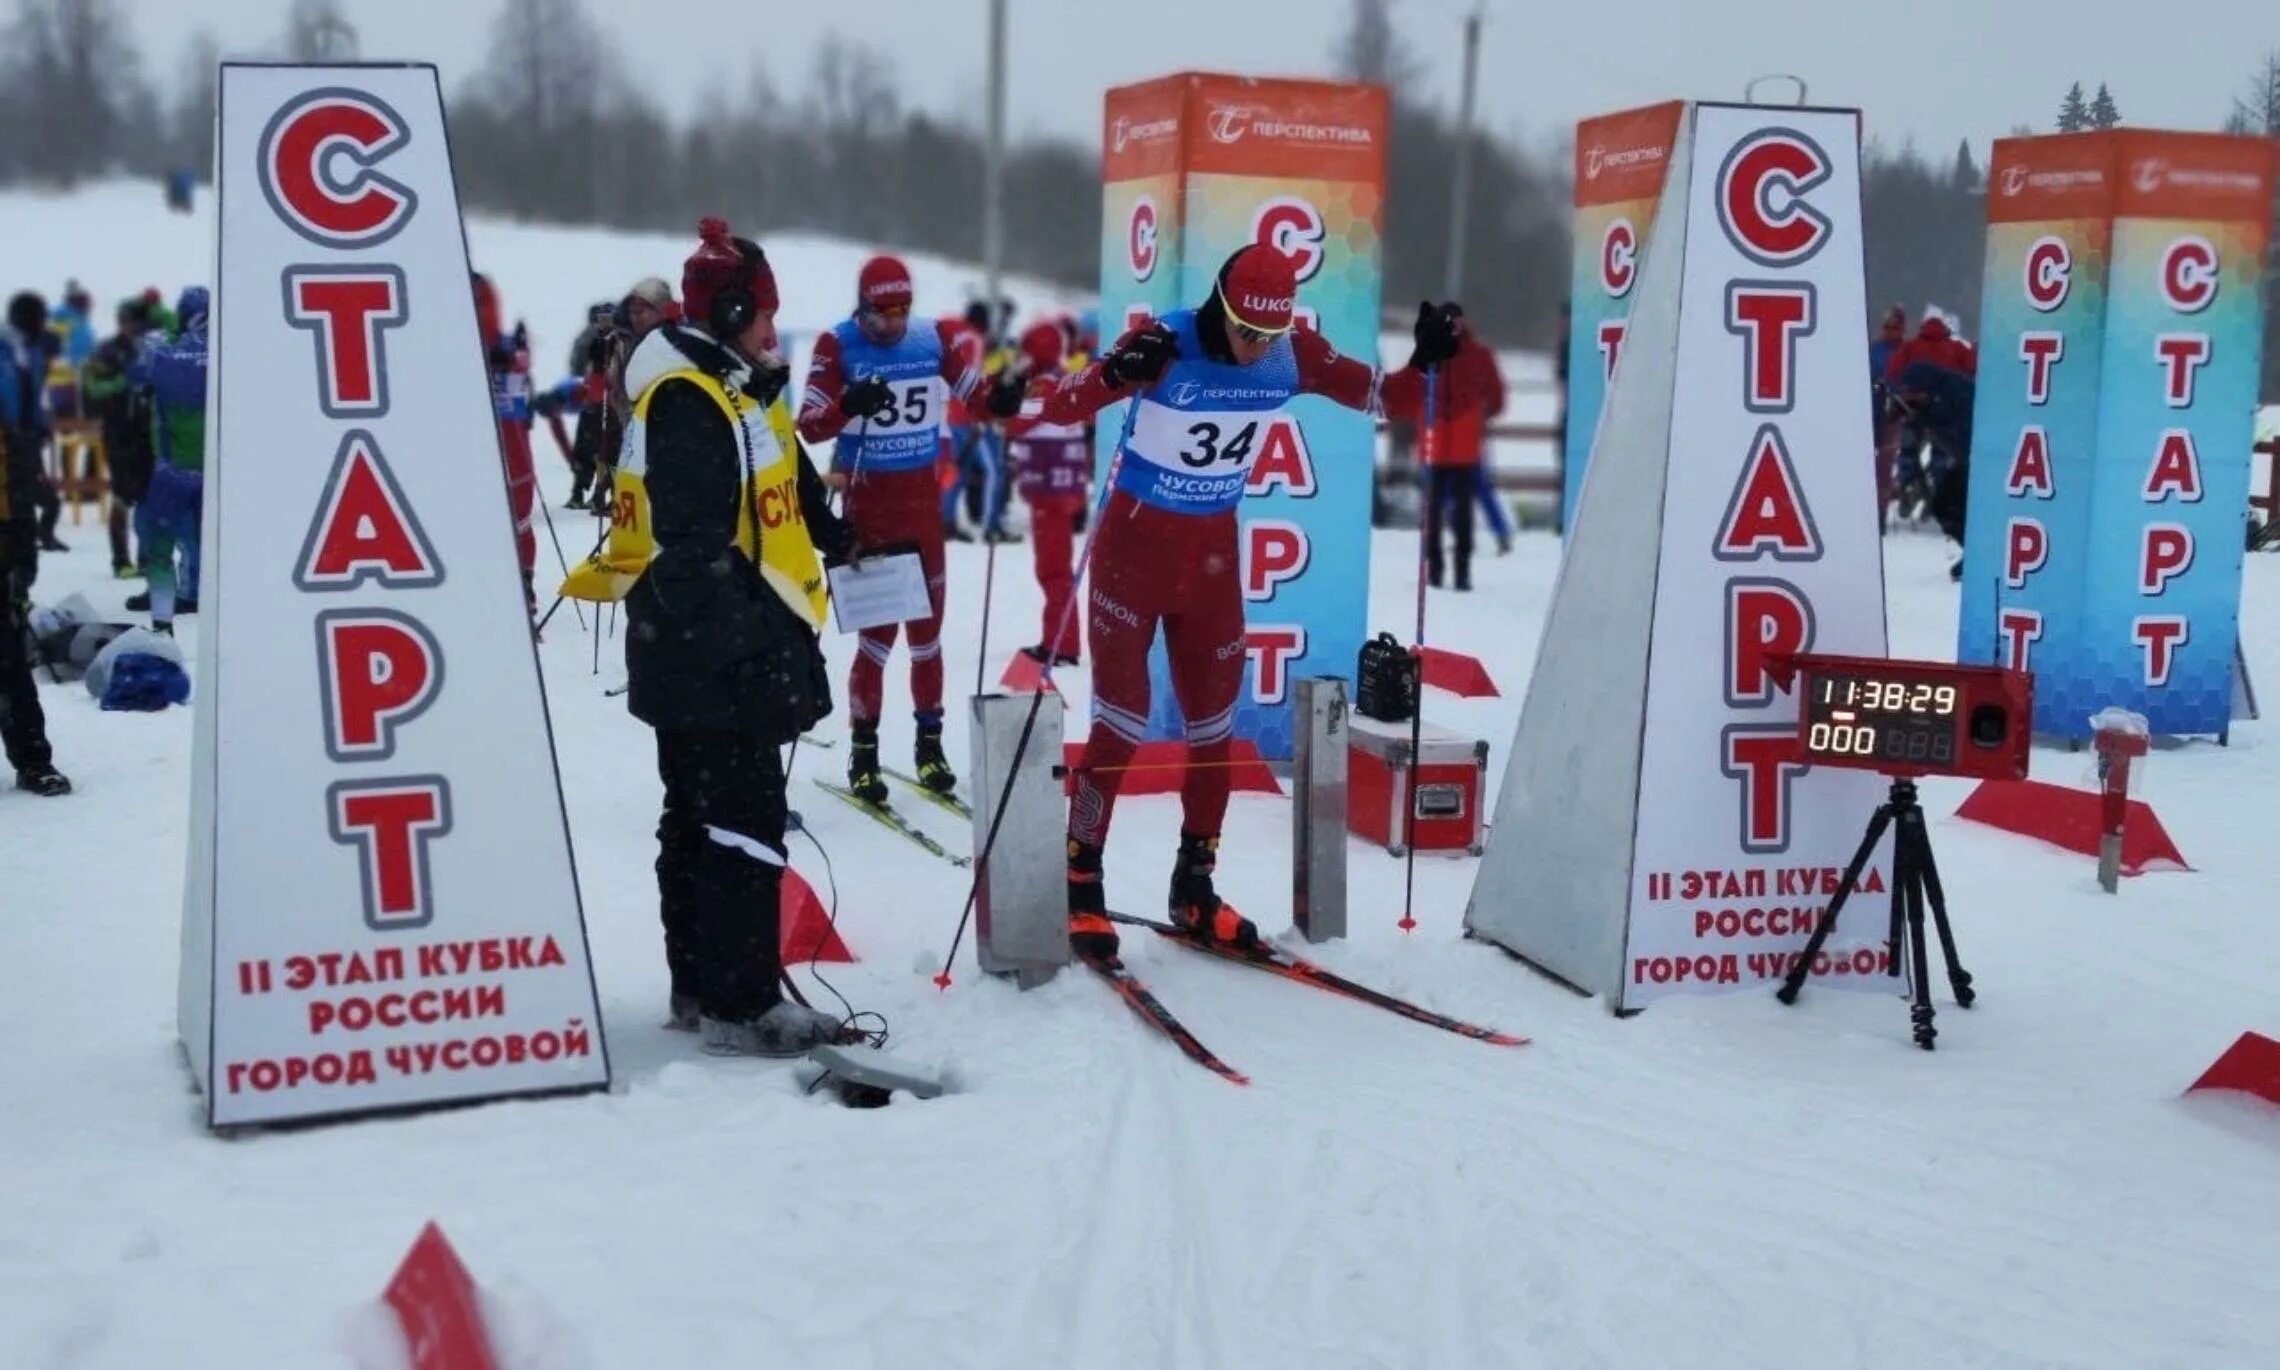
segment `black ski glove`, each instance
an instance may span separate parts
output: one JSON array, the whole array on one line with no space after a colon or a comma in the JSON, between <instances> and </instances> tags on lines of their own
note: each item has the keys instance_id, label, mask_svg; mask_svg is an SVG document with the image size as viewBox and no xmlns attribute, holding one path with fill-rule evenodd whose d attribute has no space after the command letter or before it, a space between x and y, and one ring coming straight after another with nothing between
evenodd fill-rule
<instances>
[{"instance_id":1,"label":"black ski glove","mask_svg":"<svg viewBox=\"0 0 2280 1370\"><path fill-rule=\"evenodd\" d=\"M1149 325L1130 339L1112 349L1103 360L1102 369L1112 389L1122 389L1127 386L1153 384L1178 355L1177 340L1168 328L1158 322Z\"/></svg>"},{"instance_id":2,"label":"black ski glove","mask_svg":"<svg viewBox=\"0 0 2280 1370\"><path fill-rule=\"evenodd\" d=\"M1413 333L1414 348L1410 364L1421 370L1430 371L1453 359L1458 352L1459 338L1456 320L1461 313L1455 304L1435 305L1429 302L1421 302Z\"/></svg>"},{"instance_id":3,"label":"black ski glove","mask_svg":"<svg viewBox=\"0 0 2280 1370\"><path fill-rule=\"evenodd\" d=\"M891 387L877 376L865 376L846 386L839 402L840 413L851 419L873 419L894 408L895 402Z\"/></svg>"},{"instance_id":4,"label":"black ski glove","mask_svg":"<svg viewBox=\"0 0 2280 1370\"><path fill-rule=\"evenodd\" d=\"M986 398L986 406L991 416L1002 419L1013 418L1019 414L1027 391L1026 382L1008 373L1001 373L990 385Z\"/></svg>"}]
</instances>

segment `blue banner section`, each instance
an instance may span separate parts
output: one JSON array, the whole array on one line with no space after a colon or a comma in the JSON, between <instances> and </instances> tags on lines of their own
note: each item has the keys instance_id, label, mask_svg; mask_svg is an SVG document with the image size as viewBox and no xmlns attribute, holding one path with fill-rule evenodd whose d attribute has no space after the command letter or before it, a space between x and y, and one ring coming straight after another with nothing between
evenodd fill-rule
<instances>
[{"instance_id":1,"label":"blue banner section","mask_svg":"<svg viewBox=\"0 0 2280 1370\"><path fill-rule=\"evenodd\" d=\"M2079 702L2091 709L2111 704L2143 713L2157 734L2222 734L2229 726L2261 331L2259 226L2125 218L2116 225L2092 517L2080 661L2074 663ZM2067 736L2087 735L2087 725L2077 719Z\"/></svg>"},{"instance_id":2,"label":"blue banner section","mask_svg":"<svg viewBox=\"0 0 2280 1370\"><path fill-rule=\"evenodd\" d=\"M1982 301L1983 339L1978 366L1969 475L1969 506L1959 618L1958 661L2014 665L2037 673L2036 730L2056 734L2096 709L2084 706L2079 620L2091 547L2087 536L2093 507L2106 306L2107 221L2081 220L1991 224Z\"/></svg>"}]
</instances>

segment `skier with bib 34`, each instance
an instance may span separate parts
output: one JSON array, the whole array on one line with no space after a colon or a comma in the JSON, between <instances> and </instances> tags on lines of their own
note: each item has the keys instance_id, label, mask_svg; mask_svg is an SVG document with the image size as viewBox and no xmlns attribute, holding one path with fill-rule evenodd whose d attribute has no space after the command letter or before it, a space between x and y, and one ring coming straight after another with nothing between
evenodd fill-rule
<instances>
[{"instance_id":1,"label":"skier with bib 34","mask_svg":"<svg viewBox=\"0 0 2280 1370\"><path fill-rule=\"evenodd\" d=\"M909 270L896 258L881 255L866 262L859 272L857 306L852 316L816 340L798 422L800 436L812 444L836 439L831 482L845 491L845 512L863 546L876 549L915 544L927 583L931 613L907 623L916 732L914 763L919 782L934 793L952 794L958 782L941 746L943 678L940 637L945 589L944 539L935 469L946 402L951 396L1003 416L1019 411L1019 385L990 386L974 351L948 325L909 328L913 291ZM859 800L881 806L888 798L877 751L884 668L903 625L864 629L849 681L851 733L848 788Z\"/></svg>"},{"instance_id":2,"label":"skier with bib 34","mask_svg":"<svg viewBox=\"0 0 2280 1370\"><path fill-rule=\"evenodd\" d=\"M1082 956L1113 955L1118 945L1101 886L1102 853L1119 784L1145 731L1151 703L1148 656L1160 625L1187 741L1182 832L1168 900L1173 920L1200 938L1238 946L1256 944L1256 927L1218 897L1212 879L1229 789L1234 707L1246 662L1236 511L1268 424L1298 394L1318 394L1351 409L1407 420L1422 416L1429 372L1456 355L1458 336L1449 306L1421 305L1410 366L1394 374L1338 353L1317 331L1295 328L1297 278L1290 258L1268 247L1252 244L1228 258L1209 301L1133 328L1097 361L1030 396L1045 423L1077 423L1117 400L1133 399L1113 462L1110 491L1090 549L1089 627L1094 718L1075 781L1068 831L1068 906L1072 944ZM1461 399L1462 378L1454 376L1442 402ZM1345 478L1372 479L1365 469Z\"/></svg>"}]
</instances>

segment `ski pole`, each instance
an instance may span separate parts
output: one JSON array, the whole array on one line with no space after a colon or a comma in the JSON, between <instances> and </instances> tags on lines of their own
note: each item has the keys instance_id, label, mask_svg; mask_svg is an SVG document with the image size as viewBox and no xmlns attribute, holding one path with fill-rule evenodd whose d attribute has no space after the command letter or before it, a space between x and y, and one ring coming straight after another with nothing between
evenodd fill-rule
<instances>
[{"instance_id":1,"label":"ski pole","mask_svg":"<svg viewBox=\"0 0 2280 1370\"><path fill-rule=\"evenodd\" d=\"M565 580L569 578L570 572L562 545L543 492L539 491L534 478L533 485L533 498L543 516ZM582 611L573 603L574 612L583 631L585 626Z\"/></svg>"},{"instance_id":2,"label":"ski pole","mask_svg":"<svg viewBox=\"0 0 2280 1370\"><path fill-rule=\"evenodd\" d=\"M1426 371L1424 399L1424 429L1418 445L1418 476L1420 489L1415 634L1412 652L1413 674L1412 721L1409 760L1409 792L1404 820L1405 880L1403 913L1398 925L1407 934L1418 926L1414 914L1414 877L1416 857L1415 826L1422 726L1422 699L1429 553L1428 537L1433 509L1431 476L1424 460L1425 444L1431 438L1436 420L1438 367Z\"/></svg>"},{"instance_id":3,"label":"ski pole","mask_svg":"<svg viewBox=\"0 0 2280 1370\"><path fill-rule=\"evenodd\" d=\"M983 536L985 547L985 588L976 664L975 694L980 695L983 691L988 659L988 643L994 592L994 569L998 543L991 535L986 514L989 501L988 485L985 479L985 514ZM1001 444L999 457L1002 463L1003 449Z\"/></svg>"}]
</instances>

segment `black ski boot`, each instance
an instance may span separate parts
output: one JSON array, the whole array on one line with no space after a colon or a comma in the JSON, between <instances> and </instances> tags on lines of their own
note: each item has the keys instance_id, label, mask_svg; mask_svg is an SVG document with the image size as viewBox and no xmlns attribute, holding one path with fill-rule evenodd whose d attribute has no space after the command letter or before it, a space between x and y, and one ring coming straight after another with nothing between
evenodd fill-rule
<instances>
[{"instance_id":1,"label":"black ski boot","mask_svg":"<svg viewBox=\"0 0 2280 1370\"><path fill-rule=\"evenodd\" d=\"M858 799L868 804L883 806L888 802L889 792L880 770L876 724L855 724L852 732L848 776L848 789Z\"/></svg>"},{"instance_id":2,"label":"black ski boot","mask_svg":"<svg viewBox=\"0 0 2280 1370\"><path fill-rule=\"evenodd\" d=\"M1071 837L1067 841L1067 894L1068 928L1072 952L1081 958L1093 960L1115 958L1119 951L1119 938L1115 925L1107 919L1102 876L1102 847Z\"/></svg>"},{"instance_id":3,"label":"black ski boot","mask_svg":"<svg viewBox=\"0 0 2280 1370\"><path fill-rule=\"evenodd\" d=\"M939 795L953 795L956 789L957 776L947 761L941 746L941 718L920 716L917 721L917 734L914 756L914 763L918 779L925 788Z\"/></svg>"},{"instance_id":4,"label":"black ski boot","mask_svg":"<svg viewBox=\"0 0 2280 1370\"><path fill-rule=\"evenodd\" d=\"M1219 838L1183 833L1170 887L1169 904L1172 921L1196 939L1248 951L1259 944L1256 925L1218 898L1212 884Z\"/></svg>"}]
</instances>

